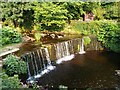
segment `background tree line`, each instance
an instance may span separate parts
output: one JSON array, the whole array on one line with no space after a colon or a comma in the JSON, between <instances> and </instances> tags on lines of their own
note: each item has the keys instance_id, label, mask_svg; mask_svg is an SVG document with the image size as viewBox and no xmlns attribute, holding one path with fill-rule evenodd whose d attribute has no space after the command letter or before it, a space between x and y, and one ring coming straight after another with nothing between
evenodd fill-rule
<instances>
[{"instance_id":1,"label":"background tree line","mask_svg":"<svg viewBox=\"0 0 120 90\"><path fill-rule=\"evenodd\" d=\"M23 2L25 3L19 2L8 2L10 3L2 2L1 4L2 12L1 17L2 15L2 20L4 23L4 25L8 25L10 26L23 28L27 30L32 30L33 28L39 30L45 30L56 31L61 30L63 29L66 22L70 24L71 22L69 21L74 20L76 20L83 19L83 15L86 13L93 12L95 15L95 20L108 19L117 19L118 17L118 2L111 2L107 3L101 2L103 3L97 2L84 2L80 1L82 2Z\"/></svg>"},{"instance_id":2,"label":"background tree line","mask_svg":"<svg viewBox=\"0 0 120 90\"><path fill-rule=\"evenodd\" d=\"M102 42L103 45L111 50L118 52L120 51L120 45L119 40L120 42L120 37L119 33L120 31L118 23L116 23L119 17L118 12L119 2L107 2L109 3L101 2L84 2L80 1L82 2L11 2L7 3L3 2L1 4L2 11L1 16L3 23L4 26L9 26L15 28L19 27L21 32L23 31L21 30L29 31L33 30L38 31L44 30L53 31L59 31L63 30L65 32L73 32L73 31L83 35L89 35L93 34L97 36L98 40ZM2 39L1 39L3 43L2 44L4 45L9 43L13 43L13 38L15 42L16 43L21 41L21 37L20 34L12 34L17 31L15 31L15 30L3 28L2 31ZM94 13L95 17L95 19L94 17L95 22L81 22L78 20L83 20L84 14L90 13L90 12ZM39 32L34 35L38 42L40 39L40 34ZM114 22L109 23L110 21L111 20ZM77 23L73 23L70 21L73 21ZM67 27L65 26L67 23ZM76 19L77 21L77 22L75 21ZM101 19L102 21L102 22L100 21ZM107 20L107 22L104 21Z\"/></svg>"}]
</instances>

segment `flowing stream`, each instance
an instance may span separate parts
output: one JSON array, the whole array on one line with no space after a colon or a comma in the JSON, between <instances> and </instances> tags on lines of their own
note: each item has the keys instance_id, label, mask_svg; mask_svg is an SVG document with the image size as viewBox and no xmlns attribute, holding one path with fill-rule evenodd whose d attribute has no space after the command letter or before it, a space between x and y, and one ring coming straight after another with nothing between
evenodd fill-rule
<instances>
[{"instance_id":1,"label":"flowing stream","mask_svg":"<svg viewBox=\"0 0 120 90\"><path fill-rule=\"evenodd\" d=\"M62 85L67 86L70 88L85 88L90 87L103 88L107 88L109 87L114 88L118 86L118 82L117 78L114 73L115 70L120 68L120 61L117 59L120 58L120 56L119 55L112 52L113 54L109 53L111 52L104 51L100 51L102 47L99 42L95 39L93 39L91 43L89 45L85 46L84 45L84 38L78 38L70 40L61 42L60 42L53 44L47 47L41 47L36 50L27 53L21 56L22 60L23 58L27 63L28 73L28 77L27 81L28 83L32 83L37 80L39 85L48 85L51 87L59 87L59 85Z\"/></svg>"},{"instance_id":2,"label":"flowing stream","mask_svg":"<svg viewBox=\"0 0 120 90\"><path fill-rule=\"evenodd\" d=\"M47 47L42 48L44 47L38 49L38 50L31 52L28 53L23 55L22 58L27 62L28 72L28 80L30 80L30 81L35 79L38 78L39 78L46 73L47 73L52 70L55 69L55 65L54 67L51 63L51 60L49 52L50 52ZM83 45L84 41L83 38L79 38L71 40L70 40L62 42L61 42L51 45L51 48L54 48L55 54L54 56L57 58L54 58L54 61L56 61L56 64L59 64L63 62L64 61L72 60L74 58L74 54L77 53L83 54L85 53L84 48L84 43Z\"/></svg>"}]
</instances>

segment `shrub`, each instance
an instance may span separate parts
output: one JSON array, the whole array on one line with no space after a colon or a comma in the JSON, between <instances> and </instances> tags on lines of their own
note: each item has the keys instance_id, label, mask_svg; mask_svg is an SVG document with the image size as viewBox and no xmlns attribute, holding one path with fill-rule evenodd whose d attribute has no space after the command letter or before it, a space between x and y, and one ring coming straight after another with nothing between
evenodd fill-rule
<instances>
[{"instance_id":1,"label":"shrub","mask_svg":"<svg viewBox=\"0 0 120 90\"><path fill-rule=\"evenodd\" d=\"M88 22L78 22L74 24L73 28L76 30L80 31L82 33L80 34L86 35L95 34L95 36L98 32L100 28L100 26L102 22L103 21L92 21Z\"/></svg>"},{"instance_id":2,"label":"shrub","mask_svg":"<svg viewBox=\"0 0 120 90\"><path fill-rule=\"evenodd\" d=\"M5 27L1 29L2 33L1 35L2 35L1 39L2 41L2 45L10 44L13 43L17 43L21 41L21 34L16 31L15 29L9 27Z\"/></svg>"},{"instance_id":3,"label":"shrub","mask_svg":"<svg viewBox=\"0 0 120 90\"><path fill-rule=\"evenodd\" d=\"M3 63L3 68L4 68L6 73L9 75L19 74L23 74L27 73L27 69L25 61L19 60L16 56L12 55L8 55L5 59L5 61Z\"/></svg>"},{"instance_id":4,"label":"shrub","mask_svg":"<svg viewBox=\"0 0 120 90\"><path fill-rule=\"evenodd\" d=\"M97 36L99 41L101 41L104 46L109 49L116 52L120 52L120 29L117 23L113 22L106 22L108 23L104 22L105 23L101 24L101 27Z\"/></svg>"},{"instance_id":5,"label":"shrub","mask_svg":"<svg viewBox=\"0 0 120 90\"><path fill-rule=\"evenodd\" d=\"M6 75L5 72L1 73L0 74L0 78L2 78L2 88L18 88L22 87L20 83L20 81L18 77L18 75L14 75L13 77L8 77L7 73Z\"/></svg>"},{"instance_id":6,"label":"shrub","mask_svg":"<svg viewBox=\"0 0 120 90\"><path fill-rule=\"evenodd\" d=\"M116 52L120 52L120 41L119 43L120 39L120 29L118 25L119 24L114 21L110 20L106 21L108 20L103 20L105 21L99 21L83 22L79 22L75 23L73 27L74 27L74 29L78 30L82 33L80 34L87 35L93 35L97 36L98 40L102 42L103 46L104 46L109 49ZM88 40L85 40L85 42L89 42L90 40L87 39L89 38L85 38Z\"/></svg>"},{"instance_id":7,"label":"shrub","mask_svg":"<svg viewBox=\"0 0 120 90\"><path fill-rule=\"evenodd\" d=\"M90 44L91 40L89 37L90 36L85 36L84 39L84 45Z\"/></svg>"},{"instance_id":8,"label":"shrub","mask_svg":"<svg viewBox=\"0 0 120 90\"><path fill-rule=\"evenodd\" d=\"M84 35L88 35L88 33L89 33L87 29L88 27L87 23L88 24L89 23L83 22L79 22L75 23L76 24L72 27L76 30L81 32L80 33Z\"/></svg>"},{"instance_id":9,"label":"shrub","mask_svg":"<svg viewBox=\"0 0 120 90\"><path fill-rule=\"evenodd\" d=\"M39 41L41 37L41 36L40 32L36 32L34 35L34 36L37 42L38 41Z\"/></svg>"}]
</instances>

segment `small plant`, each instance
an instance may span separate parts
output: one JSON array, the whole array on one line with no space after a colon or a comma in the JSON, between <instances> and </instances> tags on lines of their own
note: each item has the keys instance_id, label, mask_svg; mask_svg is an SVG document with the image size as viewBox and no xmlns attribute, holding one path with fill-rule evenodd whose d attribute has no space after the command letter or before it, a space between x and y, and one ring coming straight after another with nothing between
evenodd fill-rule
<instances>
[{"instance_id":1,"label":"small plant","mask_svg":"<svg viewBox=\"0 0 120 90\"><path fill-rule=\"evenodd\" d=\"M20 81L18 77L18 75L14 75L13 77L9 77L6 73L5 75L5 72L1 73L0 74L0 78L2 78L2 88L8 88L6 89L13 88L21 88L22 86Z\"/></svg>"},{"instance_id":2,"label":"small plant","mask_svg":"<svg viewBox=\"0 0 120 90\"><path fill-rule=\"evenodd\" d=\"M84 45L86 45L90 44L91 40L89 37L90 36L85 36L84 39Z\"/></svg>"},{"instance_id":3,"label":"small plant","mask_svg":"<svg viewBox=\"0 0 120 90\"><path fill-rule=\"evenodd\" d=\"M27 69L26 64L24 61L18 59L16 56L12 55L8 55L3 63L3 67L5 70L6 74L11 75L18 74L22 74L27 73Z\"/></svg>"},{"instance_id":4,"label":"small plant","mask_svg":"<svg viewBox=\"0 0 120 90\"><path fill-rule=\"evenodd\" d=\"M38 32L37 31L34 35L34 36L37 42L38 41L39 41L41 37L41 34Z\"/></svg>"},{"instance_id":5,"label":"small plant","mask_svg":"<svg viewBox=\"0 0 120 90\"><path fill-rule=\"evenodd\" d=\"M1 29L2 33L1 36L2 34L1 38L1 42L3 42L0 44L4 45L13 43L17 43L21 41L21 34L17 32L14 28L6 27L5 27Z\"/></svg>"}]
</instances>

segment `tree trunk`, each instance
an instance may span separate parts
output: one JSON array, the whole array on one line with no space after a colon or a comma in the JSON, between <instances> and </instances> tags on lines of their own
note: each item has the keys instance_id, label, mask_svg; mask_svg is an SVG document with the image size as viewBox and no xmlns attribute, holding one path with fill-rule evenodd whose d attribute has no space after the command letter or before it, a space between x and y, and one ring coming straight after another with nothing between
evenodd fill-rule
<instances>
[{"instance_id":1,"label":"tree trunk","mask_svg":"<svg viewBox=\"0 0 120 90\"><path fill-rule=\"evenodd\" d=\"M15 28L18 27L18 22L13 20L13 23Z\"/></svg>"},{"instance_id":2,"label":"tree trunk","mask_svg":"<svg viewBox=\"0 0 120 90\"><path fill-rule=\"evenodd\" d=\"M71 22L69 17L68 20L68 24L72 23Z\"/></svg>"}]
</instances>

